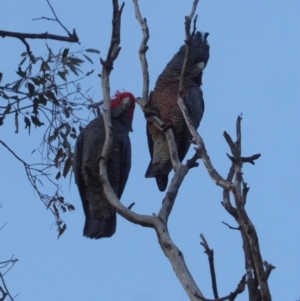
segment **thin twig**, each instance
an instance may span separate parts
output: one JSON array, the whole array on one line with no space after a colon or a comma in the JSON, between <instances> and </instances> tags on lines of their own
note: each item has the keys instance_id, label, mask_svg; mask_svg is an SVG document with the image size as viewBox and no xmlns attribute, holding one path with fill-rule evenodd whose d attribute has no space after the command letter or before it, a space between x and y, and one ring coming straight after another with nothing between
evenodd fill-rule
<instances>
[{"instance_id":1,"label":"thin twig","mask_svg":"<svg viewBox=\"0 0 300 301\"><path fill-rule=\"evenodd\" d=\"M246 283L246 275L244 275L237 286L236 290L228 295L224 297L215 299L207 299L199 295L195 294L194 295L199 299L203 301L226 301L224 300L234 301L238 294L240 294L244 291Z\"/></svg>"},{"instance_id":2,"label":"thin twig","mask_svg":"<svg viewBox=\"0 0 300 301\"><path fill-rule=\"evenodd\" d=\"M130 204L127 208L130 210L135 204L135 202L134 202Z\"/></svg>"},{"instance_id":3,"label":"thin twig","mask_svg":"<svg viewBox=\"0 0 300 301\"><path fill-rule=\"evenodd\" d=\"M190 32L190 28L191 22L194 16L199 0L194 0L192 10L190 14L190 15L185 17L185 35L186 51L184 59L183 66L181 73L179 88L178 94L178 98L181 98L183 93L184 87L185 77L189 59L190 57L192 41L192 37ZM194 26L195 28L195 23Z\"/></svg>"},{"instance_id":4,"label":"thin twig","mask_svg":"<svg viewBox=\"0 0 300 301\"><path fill-rule=\"evenodd\" d=\"M211 250L203 234L200 234L200 236L202 240L203 241L199 243L204 247L205 251L206 255L207 253L209 264L211 277L212 285L212 287L215 300L219 298L217 286L216 276L214 264L214 252L212 248Z\"/></svg>"},{"instance_id":5,"label":"thin twig","mask_svg":"<svg viewBox=\"0 0 300 301\"><path fill-rule=\"evenodd\" d=\"M60 21L57 16L54 9L53 8L49 0L47 0L47 2L49 6L52 11L52 12L55 17L55 19L68 34L71 38L72 35L67 29ZM75 34L76 36L75 30L74 28L73 34Z\"/></svg>"},{"instance_id":6,"label":"thin twig","mask_svg":"<svg viewBox=\"0 0 300 301\"><path fill-rule=\"evenodd\" d=\"M1 231L7 224L7 222L4 223L4 224L0 229Z\"/></svg>"},{"instance_id":7,"label":"thin twig","mask_svg":"<svg viewBox=\"0 0 300 301\"><path fill-rule=\"evenodd\" d=\"M241 157L241 161L244 163L252 163L250 164L255 165L255 162L254 161L258 159L259 157L260 159L261 154L256 154L254 155L253 155L249 157Z\"/></svg>"},{"instance_id":8,"label":"thin twig","mask_svg":"<svg viewBox=\"0 0 300 301\"><path fill-rule=\"evenodd\" d=\"M236 230L241 230L241 228L239 227L235 227L231 226L227 223L222 221L222 223L226 225L226 227L227 225L229 229Z\"/></svg>"},{"instance_id":9,"label":"thin twig","mask_svg":"<svg viewBox=\"0 0 300 301\"><path fill-rule=\"evenodd\" d=\"M2 283L6 292L5 293L5 297L1 300L4 300L7 294L11 299L11 301L14 301L14 299L11 295L8 289L7 288L6 284L4 280L4 278L1 272L0 273L0 277L2 281ZM2 291L2 292L4 296L3 288Z\"/></svg>"},{"instance_id":10,"label":"thin twig","mask_svg":"<svg viewBox=\"0 0 300 301\"><path fill-rule=\"evenodd\" d=\"M264 263L265 269L265 275L266 279L268 279L273 269L277 268L271 264L269 264L265 259Z\"/></svg>"}]
</instances>

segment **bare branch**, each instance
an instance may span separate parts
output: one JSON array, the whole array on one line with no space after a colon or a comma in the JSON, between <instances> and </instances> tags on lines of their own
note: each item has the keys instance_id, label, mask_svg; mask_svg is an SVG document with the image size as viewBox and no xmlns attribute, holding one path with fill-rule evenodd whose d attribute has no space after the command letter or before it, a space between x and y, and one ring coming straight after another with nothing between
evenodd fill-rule
<instances>
[{"instance_id":1,"label":"bare branch","mask_svg":"<svg viewBox=\"0 0 300 301\"><path fill-rule=\"evenodd\" d=\"M14 255L13 255L10 260L5 261L0 263L3 266L0 266L0 270L1 269L7 268L5 272L4 273L0 272L0 282L2 282L2 284L0 284L0 293L3 295L0 297L0 301L4 301L7 296L9 296L11 301L15 300L14 299L11 295L7 287L5 282L4 277L12 268L18 260L19 259L14 258Z\"/></svg>"},{"instance_id":2,"label":"bare branch","mask_svg":"<svg viewBox=\"0 0 300 301\"><path fill-rule=\"evenodd\" d=\"M222 221L222 223L226 225L226 227L227 225L229 229L235 230L239 230L242 228L238 227L233 227L231 226L227 223Z\"/></svg>"},{"instance_id":3,"label":"bare branch","mask_svg":"<svg viewBox=\"0 0 300 301\"><path fill-rule=\"evenodd\" d=\"M192 38L190 32L190 27L191 21L195 12L196 6L199 1L195 0L193 4L193 8L190 16L186 16L185 28L186 36L186 50L183 67L181 74L179 89L178 94L178 99L177 101L185 120L190 132L194 138L197 145L200 156L210 175L216 183L218 185L225 189L229 190L233 189L231 183L223 179L215 169L212 164L206 150L205 145L203 140L193 126L189 113L182 98L182 94L183 92L185 75L187 67L188 60L190 55L191 49Z\"/></svg>"},{"instance_id":4,"label":"bare branch","mask_svg":"<svg viewBox=\"0 0 300 301\"><path fill-rule=\"evenodd\" d=\"M52 12L55 17L55 19L68 34L71 38L72 35L67 29L60 21L57 16L49 0L47 0L47 2L52 11ZM75 30L74 28L73 34L75 34L76 36Z\"/></svg>"},{"instance_id":5,"label":"bare branch","mask_svg":"<svg viewBox=\"0 0 300 301\"><path fill-rule=\"evenodd\" d=\"M0 231L1 230L7 225L7 223L6 221L3 225L3 226L0 227ZM1 261L0 263L1 265Z\"/></svg>"},{"instance_id":6,"label":"bare branch","mask_svg":"<svg viewBox=\"0 0 300 301\"><path fill-rule=\"evenodd\" d=\"M196 161L201 158L201 157L198 151L197 152L197 148L196 151L192 158L186 161L188 162L186 164L189 169L196 167L200 166L199 165L199 162Z\"/></svg>"},{"instance_id":7,"label":"bare branch","mask_svg":"<svg viewBox=\"0 0 300 301\"><path fill-rule=\"evenodd\" d=\"M140 24L143 34L143 38L140 47L139 52L139 56L142 68L143 80L143 91L142 95L143 103L143 107L147 104L149 91L149 76L148 65L146 57L146 53L149 47L148 47L147 43L150 37L149 31L146 18L142 18L138 4L138 0L133 0L133 2L135 10L135 14L136 18Z\"/></svg>"},{"instance_id":8,"label":"bare branch","mask_svg":"<svg viewBox=\"0 0 300 301\"><path fill-rule=\"evenodd\" d=\"M112 70L114 61L117 57L120 50L120 36L121 16L123 8L125 4L123 3L120 10L119 7L118 0L113 0L113 8L112 35L109 49L107 55L106 60L100 59L102 66L102 71L101 78L102 88L104 99L104 109L103 113L105 127L105 131L106 137L102 152L102 157L99 164L100 175L101 179L106 178L108 184L107 173L107 164L106 166L108 155L111 151L112 139L112 126L111 121L110 92L110 88L109 77ZM111 187L108 189L112 191Z\"/></svg>"},{"instance_id":9,"label":"bare branch","mask_svg":"<svg viewBox=\"0 0 300 301\"><path fill-rule=\"evenodd\" d=\"M277 268L271 264L270 264L265 260L263 264L264 264L265 268L265 275L266 279L268 279L273 269Z\"/></svg>"},{"instance_id":10,"label":"bare branch","mask_svg":"<svg viewBox=\"0 0 300 301\"><path fill-rule=\"evenodd\" d=\"M263 301L271 301L271 296L268 285L267 278L266 280L262 257L260 251L258 236L255 228L253 224L245 210L245 206L246 196L249 189L243 180L242 175L241 146L241 123L242 117L238 115L236 126L237 136L237 140L236 144L237 148L237 152L234 156L235 164L235 176L233 193L238 216L237 221L241 228L241 232L243 239L246 263L248 266L247 273L251 278L251 268L254 268L254 273L258 283L258 285L253 284L252 280L248 280L249 292L254 295L254 287L260 286L259 293Z\"/></svg>"},{"instance_id":11,"label":"bare branch","mask_svg":"<svg viewBox=\"0 0 300 301\"><path fill-rule=\"evenodd\" d=\"M235 218L237 218L237 212L236 208L233 207L230 200L230 194L228 189L223 189L223 202L221 202L221 203L227 211L230 214ZM235 168L234 164L232 164L226 179L228 182L232 182L234 175Z\"/></svg>"},{"instance_id":12,"label":"bare branch","mask_svg":"<svg viewBox=\"0 0 300 301\"><path fill-rule=\"evenodd\" d=\"M29 165L17 155L16 154L12 149L8 147L6 143L4 143L1 139L0 142L8 151L12 153L15 158L21 162L26 166Z\"/></svg>"},{"instance_id":13,"label":"bare branch","mask_svg":"<svg viewBox=\"0 0 300 301\"><path fill-rule=\"evenodd\" d=\"M107 57L105 61L101 60L102 68L101 80L104 99L104 105L103 116L104 120L106 137L99 165L100 177L103 184L104 192L111 205L115 208L118 213L128 220L136 224L147 227L154 227L154 222L157 217L137 214L126 207L118 200L109 182L107 172L107 161L108 155L111 151L112 139L111 109L110 106L110 86L109 77L113 68L113 64L120 50L120 38L121 16L124 5L124 2L119 10L119 5L117 0L113 0L113 23L111 42L108 52Z\"/></svg>"},{"instance_id":14,"label":"bare branch","mask_svg":"<svg viewBox=\"0 0 300 301\"><path fill-rule=\"evenodd\" d=\"M135 204L135 202L134 202L130 204L127 208L130 210Z\"/></svg>"},{"instance_id":15,"label":"bare branch","mask_svg":"<svg viewBox=\"0 0 300 301\"><path fill-rule=\"evenodd\" d=\"M163 200L163 203L158 215L162 220L166 225L168 221L168 218L171 212L177 195L180 187L185 176L188 172L189 170L188 166L180 164L179 168L176 171L173 178L172 179L165 197Z\"/></svg>"},{"instance_id":16,"label":"bare branch","mask_svg":"<svg viewBox=\"0 0 300 301\"><path fill-rule=\"evenodd\" d=\"M241 128L242 114L240 114L237 119L236 124L236 132L237 140L236 144L237 146L238 156L241 157L241 152L242 154L241 147L241 143L242 143L241 139L242 137Z\"/></svg>"},{"instance_id":17,"label":"bare branch","mask_svg":"<svg viewBox=\"0 0 300 301\"><path fill-rule=\"evenodd\" d=\"M195 293L202 296L202 294L189 271L188 267L187 267L182 253L173 242L170 237L168 230L165 224L158 218L155 221L155 230L156 230L160 245L163 250L165 254L168 258L173 268L175 273L189 297L192 301L196 301L197 299L194 294Z\"/></svg>"},{"instance_id":18,"label":"bare branch","mask_svg":"<svg viewBox=\"0 0 300 301\"><path fill-rule=\"evenodd\" d=\"M10 297L11 301L14 301L14 299L11 295L8 289L7 288L4 278L1 272L0 273L0 278L2 282L2 284L5 290L3 290L3 289L0 285L0 289L2 293L2 297L0 301L2 300L4 301L7 295Z\"/></svg>"},{"instance_id":19,"label":"bare branch","mask_svg":"<svg viewBox=\"0 0 300 301\"><path fill-rule=\"evenodd\" d=\"M75 43L78 43L79 41L75 31L69 37L57 35L46 33L48 32L37 34L26 33L12 32L0 30L0 36L4 38L7 37L11 37L21 39L48 39L60 41Z\"/></svg>"},{"instance_id":20,"label":"bare branch","mask_svg":"<svg viewBox=\"0 0 300 301\"><path fill-rule=\"evenodd\" d=\"M107 55L106 60L100 59L101 63L104 66L103 71L107 72L108 76L109 75L113 68L113 64L119 53L121 49L120 44L120 38L121 16L125 3L123 2L120 9L119 8L118 0L113 0L113 19L112 21L113 25L111 41L109 49ZM104 106L105 104L105 97L104 99Z\"/></svg>"},{"instance_id":21,"label":"bare branch","mask_svg":"<svg viewBox=\"0 0 300 301\"><path fill-rule=\"evenodd\" d=\"M241 157L240 156L241 162L245 163L249 163L253 165L255 165L255 160L256 160L262 155L260 154L257 154L253 155L249 157ZM227 156L231 161L231 162L236 163L235 161L235 157L233 156L228 155L230 154L226 154Z\"/></svg>"},{"instance_id":22,"label":"bare branch","mask_svg":"<svg viewBox=\"0 0 300 301\"><path fill-rule=\"evenodd\" d=\"M24 44L25 45L27 54L30 56L32 53L30 49L30 47L26 40L24 40L26 39L22 37L18 37Z\"/></svg>"},{"instance_id":23,"label":"bare branch","mask_svg":"<svg viewBox=\"0 0 300 301\"><path fill-rule=\"evenodd\" d=\"M230 148L232 153L234 157L238 157L238 150L236 144L237 143L234 143L230 135L225 131L224 131L223 135ZM226 155L229 157L231 157L228 154Z\"/></svg>"},{"instance_id":24,"label":"bare branch","mask_svg":"<svg viewBox=\"0 0 300 301\"><path fill-rule=\"evenodd\" d=\"M14 32L0 30L0 36L4 38L7 37L11 37L19 39L23 42L26 48L26 51L29 56L32 54L30 48L29 44L27 43L26 39L47 39L61 41L75 43L79 43L79 39L74 29L72 34L69 33L69 37L51 34L47 32L39 34L26 33Z\"/></svg>"},{"instance_id":25,"label":"bare branch","mask_svg":"<svg viewBox=\"0 0 300 301\"><path fill-rule=\"evenodd\" d=\"M217 171L213 166L207 153L205 145L203 140L199 134L195 129L192 124L189 113L181 97L180 99L179 97L178 102L179 106L182 112L190 132L193 136L198 147L198 151L203 162L208 172L211 177L216 183L219 186L223 188L228 190L232 190L233 186L230 182L225 180Z\"/></svg>"},{"instance_id":26,"label":"bare branch","mask_svg":"<svg viewBox=\"0 0 300 301\"><path fill-rule=\"evenodd\" d=\"M241 161L244 163L252 163L250 164L255 165L255 162L254 161L258 159L259 157L260 159L261 154L256 154L254 155L253 155L249 157L241 157Z\"/></svg>"},{"instance_id":27,"label":"bare branch","mask_svg":"<svg viewBox=\"0 0 300 301\"><path fill-rule=\"evenodd\" d=\"M192 8L190 15L185 18L189 18L190 23L194 15L197 8L197 7L199 0L194 0ZM191 30L188 30L188 34L190 31Z\"/></svg>"},{"instance_id":28,"label":"bare branch","mask_svg":"<svg viewBox=\"0 0 300 301\"><path fill-rule=\"evenodd\" d=\"M194 295L195 291L198 295L202 295L187 267L184 260L183 255L172 241L168 232L167 225L168 218L172 210L178 191L183 180L189 169L195 166L196 156L193 157L189 164L185 165L182 165L179 159L173 132L169 126L165 124L154 114L147 114L147 110L146 106L149 88L149 83L148 68L145 53L148 48L146 44L149 37L149 31L146 23L146 19L142 19L137 0L133 0L134 2L136 17L141 25L143 32L143 38L139 52L142 67L144 83L143 90L143 99L136 99L144 112L146 119L151 122L159 129L165 133L168 143L172 163L175 173L165 197L157 219L155 221L155 227L159 240L159 242L165 254L169 259L172 266L183 287L186 291L191 300L196 300Z\"/></svg>"},{"instance_id":29,"label":"bare branch","mask_svg":"<svg viewBox=\"0 0 300 301\"><path fill-rule=\"evenodd\" d=\"M199 0L194 0L192 10L190 14L190 15L185 17L185 33L186 37L185 41L186 45L186 51L184 59L183 68L182 68L180 81L178 94L178 98L181 98L184 88L184 84L186 72L188 64L188 61L190 57L192 41L192 36L190 33L190 28L191 22L194 16ZM195 28L196 20L198 18L195 18L194 28Z\"/></svg>"},{"instance_id":30,"label":"bare branch","mask_svg":"<svg viewBox=\"0 0 300 301\"><path fill-rule=\"evenodd\" d=\"M221 298L213 299L207 299L201 296L195 294L196 297L201 300L206 301L226 301L224 300L234 301L238 294L240 294L244 291L246 283L246 275L244 275L240 281L235 291L230 293L229 295Z\"/></svg>"},{"instance_id":31,"label":"bare branch","mask_svg":"<svg viewBox=\"0 0 300 301\"><path fill-rule=\"evenodd\" d=\"M139 55L142 69L143 77L143 97L136 100L145 114L145 118L150 122L154 124L157 128L165 133L168 142L170 153L170 155L175 172L175 174L167 193L163 201L163 204L158 216L167 224L168 217L171 212L172 208L180 186L184 177L188 171L180 162L179 158L176 144L174 134L171 128L163 122L161 121L159 117L152 114L147 114L147 110L146 107L148 99L149 83L149 77L148 66L146 56L146 52L148 49L147 42L149 38L149 30L146 22L146 18L142 18L142 17L137 0L133 0L135 10L135 14L136 18L141 26L143 34L143 37L139 51Z\"/></svg>"},{"instance_id":32,"label":"bare branch","mask_svg":"<svg viewBox=\"0 0 300 301\"><path fill-rule=\"evenodd\" d=\"M219 298L218 293L216 277L215 269L214 264L214 253L213 249L210 249L208 244L203 234L200 234L200 236L202 240L203 241L199 243L204 247L205 251L206 255L207 253L209 263L211 278L214 297L216 299L218 299Z\"/></svg>"}]
</instances>

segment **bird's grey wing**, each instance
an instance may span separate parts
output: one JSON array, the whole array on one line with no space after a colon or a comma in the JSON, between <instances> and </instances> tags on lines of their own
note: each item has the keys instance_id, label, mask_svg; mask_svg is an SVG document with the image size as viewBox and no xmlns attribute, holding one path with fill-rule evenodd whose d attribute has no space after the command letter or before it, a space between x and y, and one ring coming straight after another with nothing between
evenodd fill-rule
<instances>
[{"instance_id":1,"label":"bird's grey wing","mask_svg":"<svg viewBox=\"0 0 300 301\"><path fill-rule=\"evenodd\" d=\"M187 94L186 101L186 105L190 115L192 123L196 130L198 128L204 112L204 104L203 95L201 89L198 87L193 87L195 88L190 88ZM180 144L178 149L179 155L180 160L183 160L187 153L192 139L192 136L186 124L185 123L182 135L184 137Z\"/></svg>"},{"instance_id":2,"label":"bird's grey wing","mask_svg":"<svg viewBox=\"0 0 300 301\"><path fill-rule=\"evenodd\" d=\"M187 107L189 111L192 122L196 130L199 126L201 120L204 113L204 105L203 94L201 89L197 87L189 89L189 91L187 97L187 102L186 100Z\"/></svg>"},{"instance_id":3,"label":"bird's grey wing","mask_svg":"<svg viewBox=\"0 0 300 301\"><path fill-rule=\"evenodd\" d=\"M82 168L83 148L83 132L82 132L78 135L77 140L75 146L73 161L73 168L75 179L79 192L82 202L84 211L87 216L88 213L88 204L86 200L86 192L85 185L82 173Z\"/></svg>"},{"instance_id":4,"label":"bird's grey wing","mask_svg":"<svg viewBox=\"0 0 300 301\"><path fill-rule=\"evenodd\" d=\"M128 179L129 174L131 167L131 144L130 139L128 134L124 139L124 142L121 148L121 161L120 170L119 181L118 198L120 199L123 193L126 184Z\"/></svg>"}]
</instances>

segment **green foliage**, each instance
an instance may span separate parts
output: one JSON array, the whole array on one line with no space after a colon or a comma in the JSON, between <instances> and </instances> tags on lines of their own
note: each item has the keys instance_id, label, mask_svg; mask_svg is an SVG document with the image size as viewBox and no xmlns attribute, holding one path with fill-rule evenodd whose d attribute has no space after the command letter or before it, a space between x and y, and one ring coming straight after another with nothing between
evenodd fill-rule
<instances>
[{"instance_id":1,"label":"green foliage","mask_svg":"<svg viewBox=\"0 0 300 301\"><path fill-rule=\"evenodd\" d=\"M16 133L19 133L19 126L24 120L24 128L31 134L32 128L42 130L43 137L39 147L33 151L38 150L41 154L44 162L41 169L34 168L29 163L27 175L31 183L43 202L54 214L59 236L65 231L66 226L61 218L60 213L74 210L75 208L72 204L66 203L61 193L59 180L66 177L71 171L73 152L71 145L74 145L74 141L83 126L84 120L79 117L77 113L85 108L95 113L99 105L95 103L81 91L80 81L92 74L93 69L86 73L82 71L84 63L93 64L92 59L81 51L72 54L69 48L61 49L56 55L47 44L48 53L44 56L37 57L24 51L21 55L22 59L16 71L17 77L14 82L3 84L0 88L0 126L5 126L5 120L11 116L15 119ZM55 186L53 195L45 194L41 191L45 178ZM86 48L85 53L100 54L98 50Z\"/></svg>"}]
</instances>

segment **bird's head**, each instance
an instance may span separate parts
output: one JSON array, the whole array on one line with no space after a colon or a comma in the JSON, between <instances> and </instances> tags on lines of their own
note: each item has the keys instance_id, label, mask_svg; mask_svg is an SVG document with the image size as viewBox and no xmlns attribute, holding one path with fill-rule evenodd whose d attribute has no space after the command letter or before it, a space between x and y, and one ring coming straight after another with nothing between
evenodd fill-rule
<instances>
[{"instance_id":1,"label":"bird's head","mask_svg":"<svg viewBox=\"0 0 300 301\"><path fill-rule=\"evenodd\" d=\"M135 106L135 97L129 92L121 92L117 91L114 97L111 101L111 117L113 118L120 119L121 121L124 125L130 131L132 131L132 125L133 117Z\"/></svg>"},{"instance_id":2,"label":"bird's head","mask_svg":"<svg viewBox=\"0 0 300 301\"><path fill-rule=\"evenodd\" d=\"M208 61L209 57L209 45L207 41L208 33L202 33L198 31L194 35L192 40L192 44L189 63L188 64L188 68L196 68L201 72L205 67ZM183 67L184 59L186 51L186 45L183 45L175 55L167 67L170 66L176 70L181 71Z\"/></svg>"},{"instance_id":3,"label":"bird's head","mask_svg":"<svg viewBox=\"0 0 300 301\"><path fill-rule=\"evenodd\" d=\"M193 42L191 54L191 62L190 62L192 66L196 66L200 69L203 70L205 67L208 61L209 57L209 50L210 48L208 43L207 40L209 33L205 33L203 34L200 32L196 32L193 38Z\"/></svg>"}]
</instances>

